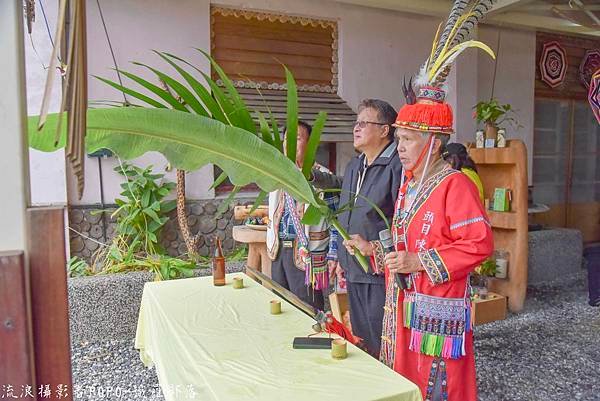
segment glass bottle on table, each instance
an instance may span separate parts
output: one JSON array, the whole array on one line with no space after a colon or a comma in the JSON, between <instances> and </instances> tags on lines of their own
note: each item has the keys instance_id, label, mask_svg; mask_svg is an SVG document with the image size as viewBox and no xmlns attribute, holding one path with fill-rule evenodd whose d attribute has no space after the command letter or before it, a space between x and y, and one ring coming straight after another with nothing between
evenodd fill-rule
<instances>
[{"instance_id":1,"label":"glass bottle on table","mask_svg":"<svg viewBox=\"0 0 600 401\"><path fill-rule=\"evenodd\" d=\"M216 237L215 243L215 247L213 256L212 261L213 285L216 286L223 286L226 284L225 277L225 259L224 257L220 238Z\"/></svg>"}]
</instances>

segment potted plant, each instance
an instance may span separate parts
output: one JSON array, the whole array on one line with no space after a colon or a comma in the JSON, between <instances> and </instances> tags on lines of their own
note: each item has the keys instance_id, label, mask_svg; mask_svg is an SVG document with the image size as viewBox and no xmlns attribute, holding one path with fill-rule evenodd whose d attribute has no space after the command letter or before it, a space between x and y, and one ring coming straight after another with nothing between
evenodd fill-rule
<instances>
[{"instance_id":1,"label":"potted plant","mask_svg":"<svg viewBox=\"0 0 600 401\"><path fill-rule=\"evenodd\" d=\"M487 285L488 277L494 277L496 273L496 263L495 259L490 257L475 269L476 286L477 286L476 294L482 299L486 299L488 291L487 290Z\"/></svg>"},{"instance_id":2,"label":"potted plant","mask_svg":"<svg viewBox=\"0 0 600 401\"><path fill-rule=\"evenodd\" d=\"M505 122L517 123L514 118L510 117L510 113L514 113L514 112L510 104L500 104L498 100L492 97L489 101L481 101L474 106L474 117L478 123L485 123L485 135L486 139L496 139L497 137L499 125Z\"/></svg>"}]
</instances>

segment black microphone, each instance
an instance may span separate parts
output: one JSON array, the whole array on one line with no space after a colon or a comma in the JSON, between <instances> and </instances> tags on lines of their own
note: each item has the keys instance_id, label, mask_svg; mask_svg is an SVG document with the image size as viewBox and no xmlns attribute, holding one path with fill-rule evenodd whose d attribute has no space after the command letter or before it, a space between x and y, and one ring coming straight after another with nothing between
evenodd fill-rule
<instances>
[{"instance_id":1,"label":"black microphone","mask_svg":"<svg viewBox=\"0 0 600 401\"><path fill-rule=\"evenodd\" d=\"M385 254L387 254L395 251L390 230L388 229L384 229L379 232L379 238L381 242L384 249ZM402 289L408 289L407 278L407 274L399 273L395 273L395 280L397 285Z\"/></svg>"}]
</instances>

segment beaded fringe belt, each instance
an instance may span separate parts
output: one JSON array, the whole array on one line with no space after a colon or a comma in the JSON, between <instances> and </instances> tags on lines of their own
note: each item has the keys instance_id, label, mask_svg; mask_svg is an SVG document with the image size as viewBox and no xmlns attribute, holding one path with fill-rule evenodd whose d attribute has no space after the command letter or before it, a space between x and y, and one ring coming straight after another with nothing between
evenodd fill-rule
<instances>
[{"instance_id":1,"label":"beaded fringe belt","mask_svg":"<svg viewBox=\"0 0 600 401\"><path fill-rule=\"evenodd\" d=\"M463 298L446 298L429 296L414 292L407 293L403 302L404 326L412 331L409 350L431 356L454 359L458 359L466 354L465 349L465 332L471 331L471 313L470 302Z\"/></svg>"}]
</instances>

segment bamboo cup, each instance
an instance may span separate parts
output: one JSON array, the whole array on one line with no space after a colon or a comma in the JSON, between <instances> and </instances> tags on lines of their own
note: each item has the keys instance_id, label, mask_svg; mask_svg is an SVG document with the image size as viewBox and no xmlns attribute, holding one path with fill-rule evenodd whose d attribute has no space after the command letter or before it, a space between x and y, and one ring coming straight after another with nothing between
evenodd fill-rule
<instances>
[{"instance_id":1,"label":"bamboo cup","mask_svg":"<svg viewBox=\"0 0 600 401\"><path fill-rule=\"evenodd\" d=\"M282 314L281 313L281 302L277 300L274 300L270 301L270 313L274 315Z\"/></svg>"},{"instance_id":2,"label":"bamboo cup","mask_svg":"<svg viewBox=\"0 0 600 401\"><path fill-rule=\"evenodd\" d=\"M332 341L331 354L334 359L343 359L347 358L347 344L346 340L342 339L336 339Z\"/></svg>"},{"instance_id":3,"label":"bamboo cup","mask_svg":"<svg viewBox=\"0 0 600 401\"><path fill-rule=\"evenodd\" d=\"M233 288L236 289L240 289L244 288L243 278L239 277L234 277L233 280Z\"/></svg>"}]
</instances>

